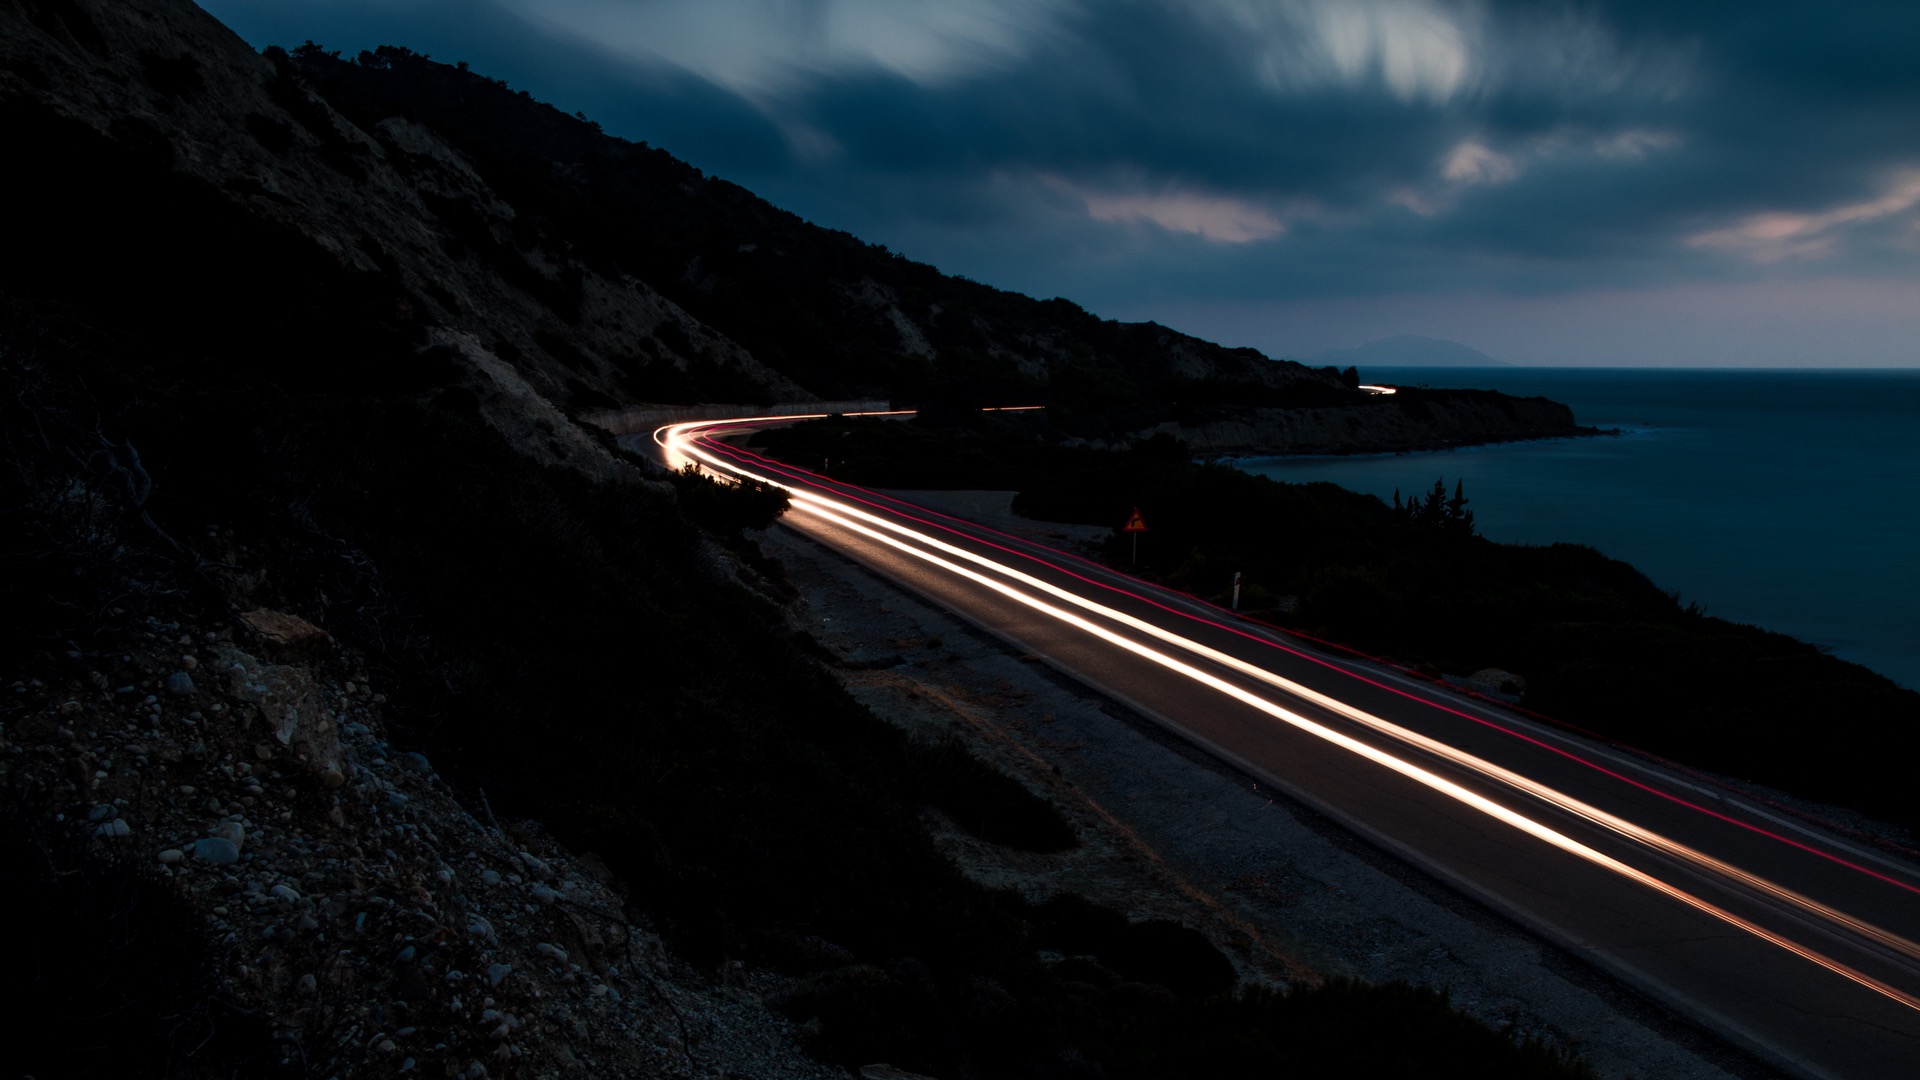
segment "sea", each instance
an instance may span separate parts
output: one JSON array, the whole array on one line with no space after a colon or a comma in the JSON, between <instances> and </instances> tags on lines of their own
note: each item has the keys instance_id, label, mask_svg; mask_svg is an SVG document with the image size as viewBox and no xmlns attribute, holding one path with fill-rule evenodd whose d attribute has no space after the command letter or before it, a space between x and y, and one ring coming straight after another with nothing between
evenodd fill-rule
<instances>
[{"instance_id":1,"label":"sea","mask_svg":"<svg viewBox=\"0 0 1920 1080\"><path fill-rule=\"evenodd\" d=\"M1362 383L1484 389L1563 401L1581 424L1615 433L1392 456L1245 458L1235 463L1244 470L1290 482L1326 481L1385 500L1462 482L1480 534L1496 541L1524 544L1581 543L1633 565L1661 588L1715 616L1795 636L1879 672L1908 688L1920 689L1920 370L1734 370L1378 367L1361 370Z\"/></svg>"}]
</instances>

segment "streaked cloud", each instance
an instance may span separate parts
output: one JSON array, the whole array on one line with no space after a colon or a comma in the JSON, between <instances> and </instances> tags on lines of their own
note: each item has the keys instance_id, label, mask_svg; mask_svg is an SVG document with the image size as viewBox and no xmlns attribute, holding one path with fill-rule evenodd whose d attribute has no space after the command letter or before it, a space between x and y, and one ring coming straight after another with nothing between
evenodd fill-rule
<instances>
[{"instance_id":1,"label":"streaked cloud","mask_svg":"<svg viewBox=\"0 0 1920 1080\"><path fill-rule=\"evenodd\" d=\"M1650 155L1677 148L1684 140L1673 132L1630 129L1606 133L1574 132L1554 130L1523 140L1510 150L1495 150L1477 135L1463 139L1446 152L1439 168L1442 179L1460 185L1497 186L1518 180L1525 169L1539 164L1594 159L1627 164L1645 161Z\"/></svg>"},{"instance_id":2,"label":"streaked cloud","mask_svg":"<svg viewBox=\"0 0 1920 1080\"><path fill-rule=\"evenodd\" d=\"M1846 229L1907 213L1920 204L1920 168L1907 168L1895 177L1878 198L1834 206L1817 212L1769 211L1749 215L1733 226L1694 234L1686 239L1689 246L1737 254L1758 263L1776 263L1787 259L1831 257L1838 252ZM1920 216L1909 222L1909 228L1920 228Z\"/></svg>"},{"instance_id":3,"label":"streaked cloud","mask_svg":"<svg viewBox=\"0 0 1920 1080\"><path fill-rule=\"evenodd\" d=\"M1064 4L1059 0L944 0L937 4L912 4L881 0L493 0L534 24L641 62L675 66L749 96L777 95L811 78L872 71L891 73L917 84L936 85L1019 60L1035 36L1044 33Z\"/></svg>"},{"instance_id":4,"label":"streaked cloud","mask_svg":"<svg viewBox=\"0 0 1920 1080\"><path fill-rule=\"evenodd\" d=\"M1590 144L1591 152L1602 159L1640 161L1655 152L1671 150L1681 145L1683 139L1675 132L1638 129L1632 129L1594 137Z\"/></svg>"},{"instance_id":5,"label":"streaked cloud","mask_svg":"<svg viewBox=\"0 0 1920 1080\"><path fill-rule=\"evenodd\" d=\"M1195 235L1216 243L1243 244L1275 238L1286 232L1286 224L1267 209L1249 200L1225 196L1175 191L1147 194L1105 194L1086 191L1058 179L1053 183L1071 191L1083 200L1090 218L1104 223L1149 223L1167 231Z\"/></svg>"},{"instance_id":6,"label":"streaked cloud","mask_svg":"<svg viewBox=\"0 0 1920 1080\"><path fill-rule=\"evenodd\" d=\"M1220 13L1262 39L1260 74L1270 86L1297 91L1330 85L1355 88L1378 84L1401 102L1442 103L1471 88L1482 68L1477 56L1480 33L1473 11L1420 0L1297 0L1289 3L1263 4L1253 0L1226 0Z\"/></svg>"},{"instance_id":7,"label":"streaked cloud","mask_svg":"<svg viewBox=\"0 0 1920 1080\"><path fill-rule=\"evenodd\" d=\"M389 41L455 60L602 122L609 132L656 144L813 220L994 285L1071 298L1100 313L1209 310L1191 300L1392 308L1426 295L1434 312L1455 296L1545 298L1768 281L1799 283L1831 302L1820 281L1920 283L1920 66L1912 62L1920 5L1872 2L1818 7L1759 0L1733 7L1640 0L960 0L935 5L866 0L198 0L257 44L315 41L349 52ZM1716 331L1744 341L1753 322L1729 317Z\"/></svg>"},{"instance_id":8,"label":"streaked cloud","mask_svg":"<svg viewBox=\"0 0 1920 1080\"><path fill-rule=\"evenodd\" d=\"M1466 184L1502 184L1518 178L1519 170L1512 159L1487 147L1483 143L1470 139L1456 144L1446 157L1441 169L1442 178L1452 182Z\"/></svg>"},{"instance_id":9,"label":"streaked cloud","mask_svg":"<svg viewBox=\"0 0 1920 1080\"><path fill-rule=\"evenodd\" d=\"M1460 139L1442 154L1437 165L1437 181L1427 178L1391 189L1382 195L1385 205L1403 208L1423 217L1434 218L1454 210L1477 189L1500 188L1520 182L1527 172L1543 167L1574 168L1600 161L1624 168L1633 168L1653 155L1680 147L1684 140L1672 132L1635 129L1603 133L1553 130L1525 139L1506 149L1495 149L1479 134Z\"/></svg>"}]
</instances>

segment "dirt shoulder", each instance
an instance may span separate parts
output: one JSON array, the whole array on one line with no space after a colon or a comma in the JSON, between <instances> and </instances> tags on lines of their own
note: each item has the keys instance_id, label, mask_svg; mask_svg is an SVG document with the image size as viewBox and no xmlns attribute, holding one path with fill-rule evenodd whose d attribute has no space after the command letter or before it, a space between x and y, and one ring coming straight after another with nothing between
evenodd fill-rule
<instances>
[{"instance_id":1,"label":"dirt shoulder","mask_svg":"<svg viewBox=\"0 0 1920 1080\"><path fill-rule=\"evenodd\" d=\"M976 840L940 820L931 823L944 848L978 881L1036 897L1071 889L1139 918L1172 918L1201 930L1251 979L1276 983L1330 976L1419 983L1446 989L1455 1005L1488 1022L1572 1048L1605 1077L1749 1077L1773 1074L1725 1048L1683 1019L1617 985L1579 960L1346 833L1333 823L1162 732L1158 727L789 530L774 529L763 542L804 596L794 617L844 662L840 679L866 705L914 733L959 735L980 755L1060 807L1083 838L1078 848L1052 856L1012 852ZM1041 524L1011 517L1009 492L903 493L932 507L1063 544L1087 543L1105 530Z\"/></svg>"}]
</instances>

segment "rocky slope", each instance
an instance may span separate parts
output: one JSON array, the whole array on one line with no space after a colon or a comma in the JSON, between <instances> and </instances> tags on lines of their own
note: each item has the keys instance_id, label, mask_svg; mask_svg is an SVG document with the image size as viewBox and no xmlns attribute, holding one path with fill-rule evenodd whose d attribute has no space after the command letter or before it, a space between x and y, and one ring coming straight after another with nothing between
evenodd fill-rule
<instances>
[{"instance_id":1,"label":"rocky slope","mask_svg":"<svg viewBox=\"0 0 1920 1080\"><path fill-rule=\"evenodd\" d=\"M63 910L36 910L36 927L56 940L18 948L54 966L99 964L94 948L137 959L142 938L204 936L216 963L208 977L224 1010L179 1000L157 1034L176 1043L170 1073L191 1076L224 1062L243 1075L579 1076L836 1075L799 1052L789 1023L766 1008L743 968L718 981L670 957L650 925L634 919L604 864L560 849L533 822L476 820L420 753L402 752L388 741L386 696L352 653L300 618L258 609L231 621L140 619L113 655L89 651L12 666L0 740L0 790L62 811L93 850L55 855L47 868L54 875L87 874L89 861L120 860L170 883L192 914L170 925L146 904L124 904L111 920L90 923ZM50 1039L14 1040L14 1065L37 1075L109 1075L116 1060L139 1072L137 1049L119 1060L75 1031ZM16 865L7 873L10 897L32 911L49 882ZM59 980L42 977L18 988L44 997L32 1016L59 1016ZM113 1028L147 1022L136 1002L105 1018Z\"/></svg>"},{"instance_id":2,"label":"rocky slope","mask_svg":"<svg viewBox=\"0 0 1920 1080\"><path fill-rule=\"evenodd\" d=\"M501 414L528 411L521 384L551 403L642 401L666 387L790 400L811 396L635 277L592 273L564 255L562 242L543 237L437 132L397 116L361 129L313 92L291 60L260 57L224 27L184 0L121 4L24 0L0 10L0 101L18 121L8 134L20 159L37 161L46 178L29 189L40 211L19 235L14 258L59 270L54 282L21 282L22 292L51 291L64 278L97 275L102 251L128 248L151 275L206 273L219 286L230 271L200 265L205 249L257 259L269 253L226 251L238 220L327 267L365 292L397 326L433 328L456 341L466 382L486 401L505 392ZM190 202L205 219L185 236L115 227L130 198ZM92 175L63 175L63 161L79 150L99 160ZM580 451L521 440L527 449L577 461ZM146 206L143 211L180 214L179 206Z\"/></svg>"}]
</instances>

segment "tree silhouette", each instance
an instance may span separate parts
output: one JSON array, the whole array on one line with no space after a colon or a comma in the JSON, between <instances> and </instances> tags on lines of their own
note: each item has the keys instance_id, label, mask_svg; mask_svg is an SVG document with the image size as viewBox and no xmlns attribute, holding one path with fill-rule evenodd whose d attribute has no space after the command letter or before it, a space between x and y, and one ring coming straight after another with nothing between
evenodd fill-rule
<instances>
[{"instance_id":1,"label":"tree silhouette","mask_svg":"<svg viewBox=\"0 0 1920 1080\"><path fill-rule=\"evenodd\" d=\"M1403 501L1399 489L1395 489L1392 506L1396 518L1415 526L1464 535L1474 535L1473 512L1467 508L1468 499L1465 495L1463 481L1458 480L1450 498L1442 478L1437 478L1425 496L1413 495Z\"/></svg>"},{"instance_id":2,"label":"tree silhouette","mask_svg":"<svg viewBox=\"0 0 1920 1080\"><path fill-rule=\"evenodd\" d=\"M1465 507L1469 500L1464 496L1463 481L1457 479L1453 496L1446 504L1446 514L1445 518L1447 527L1460 533L1470 535L1474 532L1473 523L1473 512Z\"/></svg>"}]
</instances>

